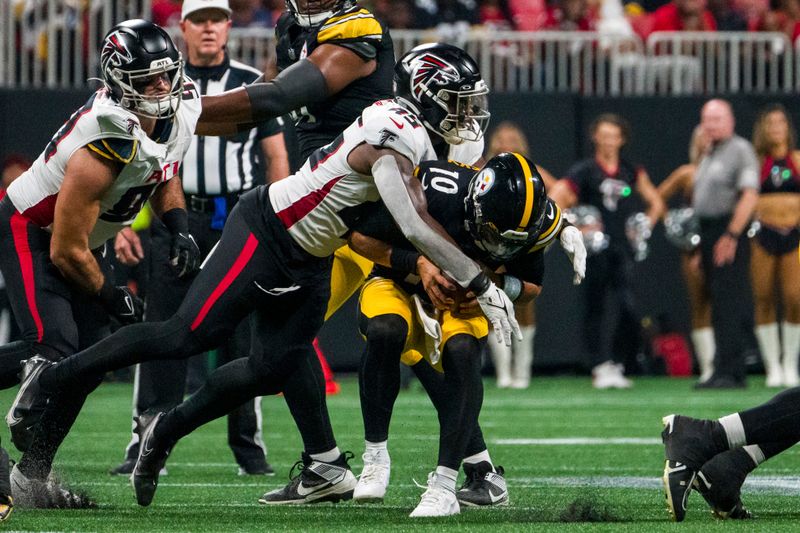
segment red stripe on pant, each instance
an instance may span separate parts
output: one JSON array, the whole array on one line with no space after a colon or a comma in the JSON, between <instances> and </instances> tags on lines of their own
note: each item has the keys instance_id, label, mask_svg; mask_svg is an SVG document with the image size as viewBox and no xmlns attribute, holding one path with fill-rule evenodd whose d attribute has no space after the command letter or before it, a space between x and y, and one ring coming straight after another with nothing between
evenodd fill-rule
<instances>
[{"instance_id":1,"label":"red stripe on pant","mask_svg":"<svg viewBox=\"0 0 800 533\"><path fill-rule=\"evenodd\" d=\"M236 278L242 271L252 257L258 245L256 237L251 232L242 250L232 266L205 302L191 326L191 331L195 331L203 321L215 303L230 286Z\"/></svg>"},{"instance_id":2,"label":"red stripe on pant","mask_svg":"<svg viewBox=\"0 0 800 533\"><path fill-rule=\"evenodd\" d=\"M10 223L15 248L19 262L27 304L37 330L37 342L41 342L43 337L43 326L36 302L35 280L32 254L28 240L28 227L29 220L17 212L11 216Z\"/></svg>"}]
</instances>

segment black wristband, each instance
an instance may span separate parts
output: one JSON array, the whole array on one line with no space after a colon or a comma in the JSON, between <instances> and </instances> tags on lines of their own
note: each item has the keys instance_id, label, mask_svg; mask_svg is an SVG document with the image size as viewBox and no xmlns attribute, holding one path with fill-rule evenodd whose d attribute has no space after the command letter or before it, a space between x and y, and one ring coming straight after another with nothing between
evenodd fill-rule
<instances>
[{"instance_id":1,"label":"black wristband","mask_svg":"<svg viewBox=\"0 0 800 533\"><path fill-rule=\"evenodd\" d=\"M408 274L417 274L417 262L420 256L420 253L416 251L411 251L401 248L393 247L390 256L390 266L395 270Z\"/></svg>"},{"instance_id":2,"label":"black wristband","mask_svg":"<svg viewBox=\"0 0 800 533\"><path fill-rule=\"evenodd\" d=\"M477 296L481 295L488 290L492 283L490 279L487 275L482 272L471 281L468 288L471 291Z\"/></svg>"},{"instance_id":3,"label":"black wristband","mask_svg":"<svg viewBox=\"0 0 800 533\"><path fill-rule=\"evenodd\" d=\"M245 89L250 100L252 121L259 122L277 117L311 104L325 100L328 96L328 90L326 78L315 64L307 59L303 59L282 71L276 78L269 82L246 85Z\"/></svg>"},{"instance_id":4,"label":"black wristband","mask_svg":"<svg viewBox=\"0 0 800 533\"><path fill-rule=\"evenodd\" d=\"M115 290L116 288L112 282L106 277L103 284L98 292L96 296L103 304L108 305L112 304L114 300L115 296Z\"/></svg>"},{"instance_id":5,"label":"black wristband","mask_svg":"<svg viewBox=\"0 0 800 533\"><path fill-rule=\"evenodd\" d=\"M181 208L174 208L162 214L160 218L171 234L188 233L188 214L186 210Z\"/></svg>"}]
</instances>

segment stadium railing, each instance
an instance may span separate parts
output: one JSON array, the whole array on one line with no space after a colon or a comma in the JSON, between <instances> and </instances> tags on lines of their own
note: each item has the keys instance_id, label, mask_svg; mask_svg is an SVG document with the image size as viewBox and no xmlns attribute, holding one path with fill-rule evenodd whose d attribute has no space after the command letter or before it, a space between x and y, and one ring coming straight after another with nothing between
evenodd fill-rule
<instances>
[{"instance_id":1,"label":"stadium railing","mask_svg":"<svg viewBox=\"0 0 800 533\"><path fill-rule=\"evenodd\" d=\"M591 32L517 32L474 29L446 34L436 31L392 30L397 55L421 43L442 40L460 45L476 58L492 90L498 92L555 92L597 96L660 94L680 95L731 94L751 92L790 93L800 86L800 39L794 48L786 35L779 33L697 32L655 32L644 43L636 36L617 36ZM150 14L150 0L1 0L0 5L0 86L17 87L79 88L86 86L86 79L99 75L99 43L105 31L118 20ZM264 70L274 57L274 31L266 28L233 28L228 46L231 57ZM178 27L169 30L180 44L181 36Z\"/></svg>"}]
</instances>

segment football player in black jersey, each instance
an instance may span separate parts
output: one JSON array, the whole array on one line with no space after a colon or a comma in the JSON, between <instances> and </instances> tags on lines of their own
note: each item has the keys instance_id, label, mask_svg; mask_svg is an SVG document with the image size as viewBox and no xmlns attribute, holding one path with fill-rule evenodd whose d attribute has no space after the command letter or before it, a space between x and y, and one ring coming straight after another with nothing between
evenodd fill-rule
<instances>
[{"instance_id":1,"label":"football player in black jersey","mask_svg":"<svg viewBox=\"0 0 800 533\"><path fill-rule=\"evenodd\" d=\"M589 258L588 276L584 284L584 298L587 303L584 324L584 340L591 357L593 384L595 388L627 388L633 385L623 374L621 363L617 361L622 344L628 339L635 338L639 328L630 281L633 259L633 254L625 232L626 219L638 208L637 202L640 198L646 205L650 227L654 226L664 210L664 204L644 169L631 163L621 156L621 151L629 136L629 127L622 117L608 113L597 117L589 128L594 146L594 155L573 165L566 174L551 190L551 196L564 210L580 203L592 205L600 210L605 231L610 237L610 245L605 251ZM612 297L618 313L605 313L603 303ZM615 323L607 324L608 316L616 318Z\"/></svg>"},{"instance_id":2,"label":"football player in black jersey","mask_svg":"<svg viewBox=\"0 0 800 533\"><path fill-rule=\"evenodd\" d=\"M470 506L501 505L509 503L502 467L494 468L478 423L483 394L481 369L481 347L488 332L487 320L475 311L473 301L453 299L455 286L404 238L385 209L378 209L357 223L350 244L377 264L361 295L359 326L367 341L359 376L366 445L363 470L353 496L358 501L382 501L389 481L390 465L387 443L390 418L400 383L398 361L414 366L438 412L440 424L439 457L437 470L429 476L427 489L411 517L457 515L461 504ZM559 237L574 261L575 274L583 275L585 252L579 231L563 221L559 207L546 196L544 184L534 165L518 153L503 153L494 157L481 169L449 162L425 162L418 167L417 176L424 190L429 210L465 252L493 271L502 269L502 287L512 301L520 303L532 300L540 293L544 269L543 250ZM463 459L467 480L456 496L456 476ZM372 238L390 244L392 248L372 249Z\"/></svg>"}]
</instances>

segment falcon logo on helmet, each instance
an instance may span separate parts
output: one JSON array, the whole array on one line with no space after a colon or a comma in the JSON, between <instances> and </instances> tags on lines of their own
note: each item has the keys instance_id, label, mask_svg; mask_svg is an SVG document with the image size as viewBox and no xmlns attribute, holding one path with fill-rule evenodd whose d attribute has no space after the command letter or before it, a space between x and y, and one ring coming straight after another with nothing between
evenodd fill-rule
<instances>
[{"instance_id":1,"label":"falcon logo on helmet","mask_svg":"<svg viewBox=\"0 0 800 533\"><path fill-rule=\"evenodd\" d=\"M101 58L103 58L103 68L106 69L111 66L116 67L129 63L133 60L133 56L124 43L120 35L120 31L114 31L107 36L101 51Z\"/></svg>"},{"instance_id":2,"label":"falcon logo on helmet","mask_svg":"<svg viewBox=\"0 0 800 533\"><path fill-rule=\"evenodd\" d=\"M428 83L433 82L440 84L459 81L460 77L457 70L451 65L442 59L430 54L426 54L420 57L411 57L407 59L410 61L409 69L411 70L411 88L414 95L419 99L423 91L429 94Z\"/></svg>"}]
</instances>

